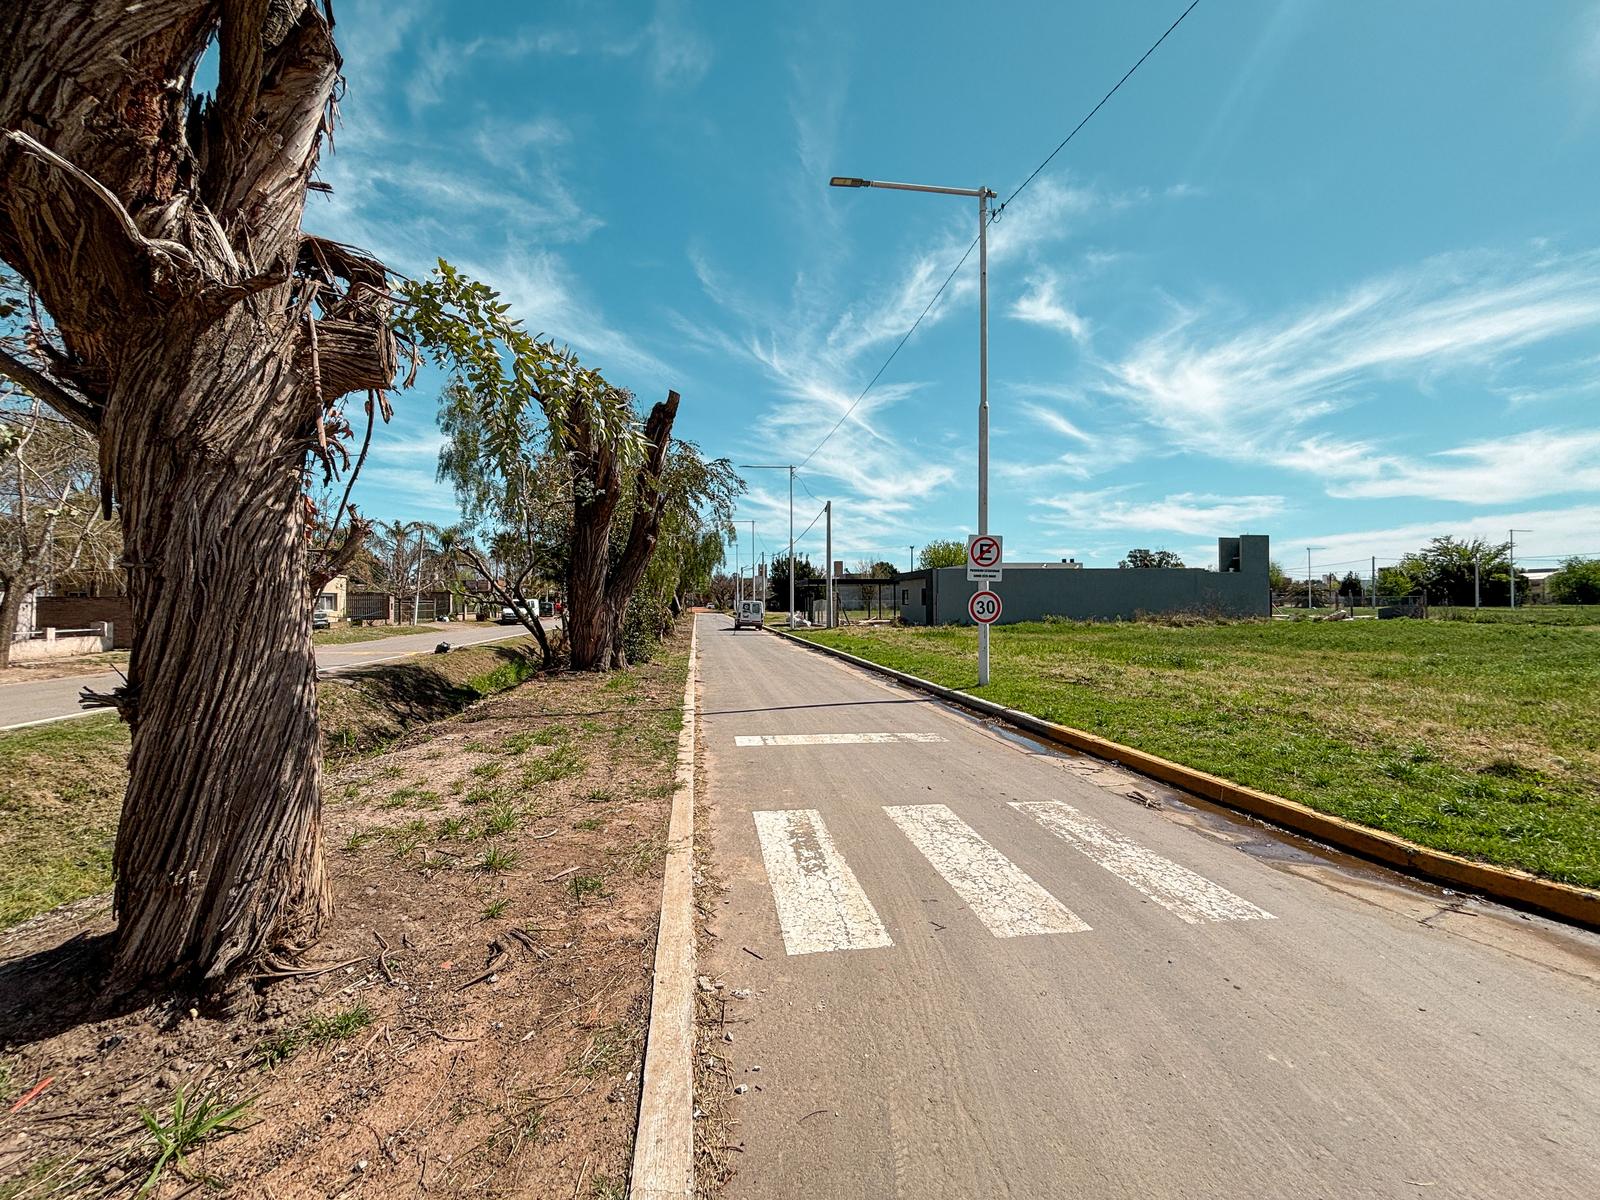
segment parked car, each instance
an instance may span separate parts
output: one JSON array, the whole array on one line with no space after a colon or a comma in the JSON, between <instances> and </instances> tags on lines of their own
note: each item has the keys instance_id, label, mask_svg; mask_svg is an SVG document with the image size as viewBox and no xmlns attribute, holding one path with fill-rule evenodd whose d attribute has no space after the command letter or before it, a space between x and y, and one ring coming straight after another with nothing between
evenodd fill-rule
<instances>
[{"instance_id":1,"label":"parked car","mask_svg":"<svg viewBox=\"0 0 1600 1200\"><path fill-rule=\"evenodd\" d=\"M326 630L331 628L331 621L327 611L321 609L317 609L313 611L312 624L313 630Z\"/></svg>"},{"instance_id":2,"label":"parked car","mask_svg":"<svg viewBox=\"0 0 1600 1200\"><path fill-rule=\"evenodd\" d=\"M500 612L497 623L503 625L519 624L523 622L523 616L519 614L518 608L514 606L502 606ZM524 614L528 610L522 610Z\"/></svg>"}]
</instances>

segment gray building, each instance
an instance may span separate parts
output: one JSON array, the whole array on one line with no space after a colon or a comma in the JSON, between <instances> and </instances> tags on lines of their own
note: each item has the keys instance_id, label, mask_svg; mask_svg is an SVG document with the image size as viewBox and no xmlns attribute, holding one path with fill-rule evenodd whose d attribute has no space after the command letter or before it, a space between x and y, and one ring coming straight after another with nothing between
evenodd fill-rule
<instances>
[{"instance_id":1,"label":"gray building","mask_svg":"<svg viewBox=\"0 0 1600 1200\"><path fill-rule=\"evenodd\" d=\"M1263 534L1218 538L1218 569L1184 568L1091 569L1072 563L1007 563L1001 583L990 585L1003 601L999 624L1039 620L1047 616L1084 620L1131 620L1142 614L1187 613L1233 617L1270 617L1269 538ZM966 604L981 585L967 582L965 566L906 572L899 581L902 619L912 625L972 624Z\"/></svg>"}]
</instances>

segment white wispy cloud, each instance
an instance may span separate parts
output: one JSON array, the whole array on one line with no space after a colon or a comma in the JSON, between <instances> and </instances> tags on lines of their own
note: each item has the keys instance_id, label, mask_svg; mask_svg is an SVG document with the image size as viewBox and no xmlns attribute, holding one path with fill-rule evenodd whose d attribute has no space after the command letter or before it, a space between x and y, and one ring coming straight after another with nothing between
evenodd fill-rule
<instances>
[{"instance_id":1,"label":"white wispy cloud","mask_svg":"<svg viewBox=\"0 0 1600 1200\"><path fill-rule=\"evenodd\" d=\"M1511 503L1541 496L1600 490L1600 431L1539 429L1476 442L1416 457L1379 453L1366 443L1311 442L1290 460L1296 465L1331 473L1328 494L1341 498L1389 498L1412 497L1480 504Z\"/></svg>"},{"instance_id":2,"label":"white wispy cloud","mask_svg":"<svg viewBox=\"0 0 1600 1200\"><path fill-rule=\"evenodd\" d=\"M1272 463L1317 473L1335 494L1429 497L1494 502L1507 494L1498 488L1485 495L1480 448L1464 445L1419 461L1372 442L1337 438L1326 430L1326 418L1357 403L1379 383L1409 378L1421 392L1455 372L1489 373L1525 347L1600 326L1600 254L1589 252L1566 256L1544 255L1530 265L1514 266L1486 256L1456 255L1362 284L1343 295L1288 316L1244 326L1220 324L1209 309L1184 308L1168 327L1136 344L1125 356L1101 363L1103 389L1176 448L1227 460ZM1521 472L1525 496L1589 486L1554 487L1531 469ZM1529 450L1552 444L1548 431L1519 434ZM1581 467L1593 450L1586 441L1565 460Z\"/></svg>"},{"instance_id":3,"label":"white wispy cloud","mask_svg":"<svg viewBox=\"0 0 1600 1200\"><path fill-rule=\"evenodd\" d=\"M1010 311L1013 317L1024 322L1052 329L1065 334L1080 344L1089 341L1089 322L1065 302L1061 295L1061 284L1058 274L1049 270L1040 270L1029 278L1029 289L1014 302Z\"/></svg>"},{"instance_id":4,"label":"white wispy cloud","mask_svg":"<svg viewBox=\"0 0 1600 1200\"><path fill-rule=\"evenodd\" d=\"M1152 501L1129 497L1130 485L1035 499L1032 503L1042 511L1037 518L1041 523L1086 531L1117 530L1172 533L1186 535L1216 534L1246 531L1285 511L1285 497L1274 495L1227 496L1177 492Z\"/></svg>"},{"instance_id":5,"label":"white wispy cloud","mask_svg":"<svg viewBox=\"0 0 1600 1200\"><path fill-rule=\"evenodd\" d=\"M641 55L647 64L654 84L659 88L691 88L698 84L710 70L714 56L710 41L694 27L689 6L682 0L656 0L652 20L633 36L607 43L603 49L611 56L627 58Z\"/></svg>"},{"instance_id":6,"label":"white wispy cloud","mask_svg":"<svg viewBox=\"0 0 1600 1200\"><path fill-rule=\"evenodd\" d=\"M1303 564L1305 545L1323 547L1315 551L1314 568L1323 564L1358 565L1363 557L1376 556L1381 564L1423 547L1431 538L1448 535L1465 540L1479 537L1496 544L1506 541L1511 527L1527 531L1516 534L1518 562L1539 557L1576 554L1600 555L1600 504L1584 504L1564 508L1507 510L1427 520L1358 531L1320 526L1294 528L1275 540L1273 554L1287 563L1298 550Z\"/></svg>"}]
</instances>

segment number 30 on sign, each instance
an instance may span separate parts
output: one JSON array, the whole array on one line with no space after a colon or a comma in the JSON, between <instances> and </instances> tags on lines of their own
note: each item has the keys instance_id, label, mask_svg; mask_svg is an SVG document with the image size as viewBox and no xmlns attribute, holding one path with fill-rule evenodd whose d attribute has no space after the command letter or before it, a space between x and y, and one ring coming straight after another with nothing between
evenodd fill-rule
<instances>
[{"instance_id":1,"label":"number 30 on sign","mask_svg":"<svg viewBox=\"0 0 1600 1200\"><path fill-rule=\"evenodd\" d=\"M1001 615L1002 605L1000 597L992 591L980 590L973 595L969 602L969 614L975 622L986 625L994 623Z\"/></svg>"}]
</instances>

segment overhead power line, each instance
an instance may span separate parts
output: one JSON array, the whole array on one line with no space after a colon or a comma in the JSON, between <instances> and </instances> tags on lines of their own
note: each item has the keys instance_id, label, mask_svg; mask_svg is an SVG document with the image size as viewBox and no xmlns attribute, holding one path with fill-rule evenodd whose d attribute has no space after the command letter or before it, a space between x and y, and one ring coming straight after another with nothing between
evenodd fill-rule
<instances>
[{"instance_id":1,"label":"overhead power line","mask_svg":"<svg viewBox=\"0 0 1600 1200\"><path fill-rule=\"evenodd\" d=\"M978 237L974 239L907 332L901 337L888 357L827 434L799 465L804 466L820 451L855 410L870 391L936 304L978 244Z\"/></svg>"},{"instance_id":2,"label":"overhead power line","mask_svg":"<svg viewBox=\"0 0 1600 1200\"><path fill-rule=\"evenodd\" d=\"M998 219L1008 205L1042 173L1054 158L1059 154L1158 48L1197 6L1200 0L1193 0L1188 6L1100 100L1034 170L996 209L991 218L991 223Z\"/></svg>"},{"instance_id":3,"label":"overhead power line","mask_svg":"<svg viewBox=\"0 0 1600 1200\"><path fill-rule=\"evenodd\" d=\"M1197 6L1200 0L1191 0L1190 4L1036 168L999 206L991 215L990 224L995 222L1007 206L1020 195L1083 128ZM933 296L866 385L828 432L799 465L804 467L821 450L866 397L937 303L979 243L975 237Z\"/></svg>"}]
</instances>

